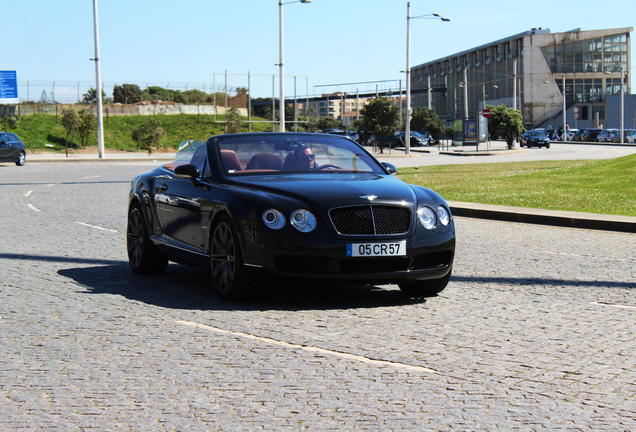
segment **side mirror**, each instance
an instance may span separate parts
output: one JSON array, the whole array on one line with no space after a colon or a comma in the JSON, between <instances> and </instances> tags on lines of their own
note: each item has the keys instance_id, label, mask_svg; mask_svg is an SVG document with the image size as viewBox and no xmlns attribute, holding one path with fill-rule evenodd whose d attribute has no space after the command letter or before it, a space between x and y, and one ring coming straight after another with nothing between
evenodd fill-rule
<instances>
[{"instance_id":1,"label":"side mirror","mask_svg":"<svg viewBox=\"0 0 636 432\"><path fill-rule=\"evenodd\" d=\"M382 165L388 170L391 175L393 175L397 173L397 168L393 165L389 163L385 162L382 162Z\"/></svg>"},{"instance_id":2,"label":"side mirror","mask_svg":"<svg viewBox=\"0 0 636 432\"><path fill-rule=\"evenodd\" d=\"M174 170L175 175L181 178L186 178L195 179L200 177L200 172L198 167L192 164L181 165L177 166Z\"/></svg>"}]
</instances>

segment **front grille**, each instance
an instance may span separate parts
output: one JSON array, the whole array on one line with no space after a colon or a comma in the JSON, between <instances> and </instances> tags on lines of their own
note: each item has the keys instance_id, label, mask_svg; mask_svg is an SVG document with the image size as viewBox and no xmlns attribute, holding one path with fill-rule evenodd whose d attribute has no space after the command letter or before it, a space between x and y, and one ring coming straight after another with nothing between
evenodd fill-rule
<instances>
[{"instance_id":1,"label":"front grille","mask_svg":"<svg viewBox=\"0 0 636 432\"><path fill-rule=\"evenodd\" d=\"M343 235L381 235L404 234L408 232L411 224L410 220L411 212L407 207L379 205L369 205L367 206L358 206L335 208L329 212L330 218L337 232Z\"/></svg>"}]
</instances>

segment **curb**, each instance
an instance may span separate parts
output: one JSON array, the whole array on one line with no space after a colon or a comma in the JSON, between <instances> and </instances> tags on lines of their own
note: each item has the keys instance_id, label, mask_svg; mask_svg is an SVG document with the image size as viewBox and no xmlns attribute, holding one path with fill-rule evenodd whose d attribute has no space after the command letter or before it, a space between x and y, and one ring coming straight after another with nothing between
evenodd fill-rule
<instances>
[{"instance_id":1,"label":"curb","mask_svg":"<svg viewBox=\"0 0 636 432\"><path fill-rule=\"evenodd\" d=\"M453 216L477 218L513 222L528 223L564 227L632 233L636 233L636 217L573 212L515 207L448 201Z\"/></svg>"}]
</instances>

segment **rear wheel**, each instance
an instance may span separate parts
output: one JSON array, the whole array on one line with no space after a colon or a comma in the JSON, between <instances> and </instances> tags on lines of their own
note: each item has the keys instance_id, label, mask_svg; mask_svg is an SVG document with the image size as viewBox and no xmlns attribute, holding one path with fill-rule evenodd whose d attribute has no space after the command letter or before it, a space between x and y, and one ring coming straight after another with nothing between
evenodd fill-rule
<instances>
[{"instance_id":1,"label":"rear wheel","mask_svg":"<svg viewBox=\"0 0 636 432\"><path fill-rule=\"evenodd\" d=\"M127 235L127 245L129 264L134 272L140 274L155 274L162 273L166 268L169 260L162 254L150 240L141 208L139 204L134 204L131 208L128 216Z\"/></svg>"},{"instance_id":2,"label":"rear wheel","mask_svg":"<svg viewBox=\"0 0 636 432\"><path fill-rule=\"evenodd\" d=\"M241 300L247 298L249 294L249 280L244 271L244 263L237 234L233 226L231 219L227 216L223 215L218 218L213 227L210 248L210 252L212 279L213 284L219 296L225 300Z\"/></svg>"},{"instance_id":3,"label":"rear wheel","mask_svg":"<svg viewBox=\"0 0 636 432\"><path fill-rule=\"evenodd\" d=\"M445 289L450 279L452 271L452 267L446 276L438 279L433 279L399 284L399 288L404 294L415 297L428 297L436 295Z\"/></svg>"}]
</instances>

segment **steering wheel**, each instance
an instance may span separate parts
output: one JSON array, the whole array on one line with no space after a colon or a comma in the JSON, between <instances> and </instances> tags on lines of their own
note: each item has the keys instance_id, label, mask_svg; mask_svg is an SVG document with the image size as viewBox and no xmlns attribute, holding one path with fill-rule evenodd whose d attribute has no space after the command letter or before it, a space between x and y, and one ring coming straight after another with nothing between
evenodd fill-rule
<instances>
[{"instance_id":1,"label":"steering wheel","mask_svg":"<svg viewBox=\"0 0 636 432\"><path fill-rule=\"evenodd\" d=\"M343 168L339 166L334 164L324 164L320 166L319 165L318 170L322 171L322 170L327 168L334 169L341 169Z\"/></svg>"}]
</instances>

